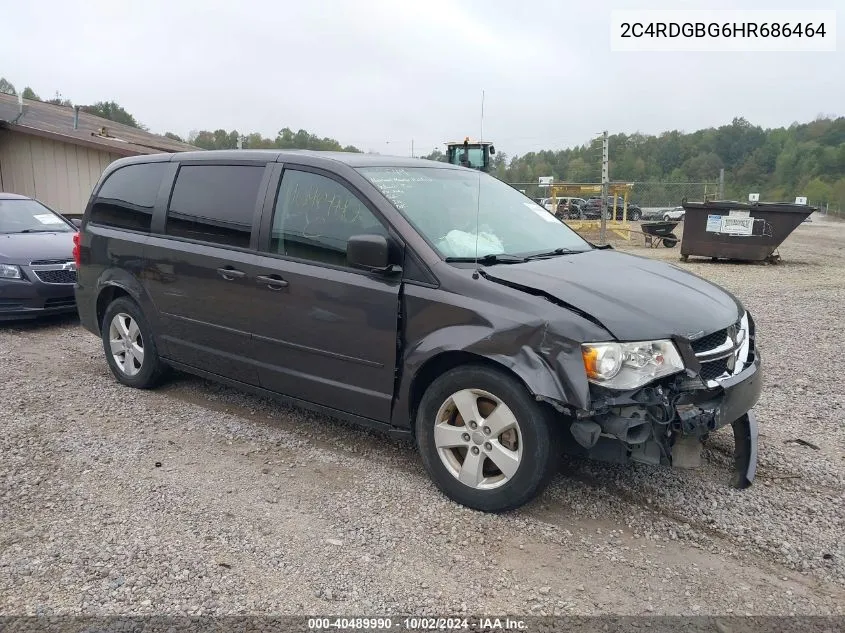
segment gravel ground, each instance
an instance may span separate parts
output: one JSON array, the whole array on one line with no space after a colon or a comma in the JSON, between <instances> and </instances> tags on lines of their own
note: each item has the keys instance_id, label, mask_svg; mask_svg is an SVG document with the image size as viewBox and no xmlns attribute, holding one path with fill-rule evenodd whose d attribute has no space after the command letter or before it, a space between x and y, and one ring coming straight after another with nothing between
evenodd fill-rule
<instances>
[{"instance_id":1,"label":"gravel ground","mask_svg":"<svg viewBox=\"0 0 845 633\"><path fill-rule=\"evenodd\" d=\"M98 340L69 319L0 326L0 614L246 614L250 613L449 614L845 614L845 391L841 378L844 337L839 319L845 308L845 224L817 222L801 226L780 249L785 262L776 266L677 262L678 249L644 249L636 239L622 246L638 254L666 259L726 286L744 301L757 320L765 366L765 390L757 409L762 431L758 479L748 491L728 487L732 435L721 431L711 438L701 470L681 471L642 465L620 466L568 459L546 494L522 510L500 516L479 514L446 500L428 480L411 445L180 374L152 393L120 387L109 375Z\"/></svg>"}]
</instances>

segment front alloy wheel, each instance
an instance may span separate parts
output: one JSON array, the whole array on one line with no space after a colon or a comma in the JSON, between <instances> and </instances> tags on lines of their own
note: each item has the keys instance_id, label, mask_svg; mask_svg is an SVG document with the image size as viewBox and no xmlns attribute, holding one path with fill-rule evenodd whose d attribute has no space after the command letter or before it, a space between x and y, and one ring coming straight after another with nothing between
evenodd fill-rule
<instances>
[{"instance_id":1,"label":"front alloy wheel","mask_svg":"<svg viewBox=\"0 0 845 633\"><path fill-rule=\"evenodd\" d=\"M485 365L472 364L456 367L445 372L432 382L425 391L416 412L415 434L423 465L436 486L455 502L484 512L500 512L517 508L532 500L542 491L556 470L561 426L567 422L557 417L551 408L534 400L524 383L505 370Z\"/></svg>"},{"instance_id":2,"label":"front alloy wheel","mask_svg":"<svg viewBox=\"0 0 845 633\"><path fill-rule=\"evenodd\" d=\"M515 475L522 460L522 441L520 427L512 411L495 395L480 389L464 389L452 394L441 406L436 415L434 433L434 442L440 459L450 474L463 484L475 489L492 489L503 485Z\"/></svg>"}]
</instances>

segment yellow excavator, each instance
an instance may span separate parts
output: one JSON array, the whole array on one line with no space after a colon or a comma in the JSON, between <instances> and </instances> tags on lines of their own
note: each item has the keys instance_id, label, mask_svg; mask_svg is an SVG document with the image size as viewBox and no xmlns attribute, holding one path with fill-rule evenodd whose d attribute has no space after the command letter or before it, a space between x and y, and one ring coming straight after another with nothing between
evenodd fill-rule
<instances>
[{"instance_id":1,"label":"yellow excavator","mask_svg":"<svg viewBox=\"0 0 845 633\"><path fill-rule=\"evenodd\" d=\"M466 137L464 141L452 142L446 143L447 150L446 157L446 162L476 169L486 172L490 172L492 165L492 158L495 154L495 149L491 141L481 141L475 142Z\"/></svg>"}]
</instances>

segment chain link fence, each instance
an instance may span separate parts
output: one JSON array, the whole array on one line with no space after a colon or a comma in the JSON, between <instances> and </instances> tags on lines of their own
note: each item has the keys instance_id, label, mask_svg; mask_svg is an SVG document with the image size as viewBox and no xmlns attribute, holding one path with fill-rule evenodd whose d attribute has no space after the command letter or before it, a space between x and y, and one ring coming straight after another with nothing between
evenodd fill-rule
<instances>
[{"instance_id":1,"label":"chain link fence","mask_svg":"<svg viewBox=\"0 0 845 633\"><path fill-rule=\"evenodd\" d=\"M718 197L720 185L716 182L635 182L622 184L631 184L628 196L628 204L635 204L641 208L646 215L650 213L654 214L663 210L681 206L683 200L700 201ZM601 183L567 183L561 182L554 185L568 188L567 193L558 193L559 196L566 196L586 198L593 197L600 197L600 193L590 191L590 187L600 191ZM515 188L524 191L526 195L537 200L549 197L549 188L540 186L536 183L507 183ZM583 188L585 193L574 193L574 188ZM617 185L621 183L610 183Z\"/></svg>"},{"instance_id":2,"label":"chain link fence","mask_svg":"<svg viewBox=\"0 0 845 633\"><path fill-rule=\"evenodd\" d=\"M813 206L817 206L819 215L825 217L845 219L845 210L839 204L826 202L822 203L814 203L812 200L807 202Z\"/></svg>"}]
</instances>

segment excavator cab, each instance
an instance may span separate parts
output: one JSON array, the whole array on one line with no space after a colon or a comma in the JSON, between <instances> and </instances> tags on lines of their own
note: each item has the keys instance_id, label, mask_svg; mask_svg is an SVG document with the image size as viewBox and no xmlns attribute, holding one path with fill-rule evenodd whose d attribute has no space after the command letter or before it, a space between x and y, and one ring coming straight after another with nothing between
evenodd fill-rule
<instances>
[{"instance_id":1,"label":"excavator cab","mask_svg":"<svg viewBox=\"0 0 845 633\"><path fill-rule=\"evenodd\" d=\"M447 160L450 164L459 165L480 170L486 172L490 171L492 163L491 157L495 154L495 149L492 142L471 142L468 136L461 142L453 142L447 143L447 152L446 156Z\"/></svg>"}]
</instances>

